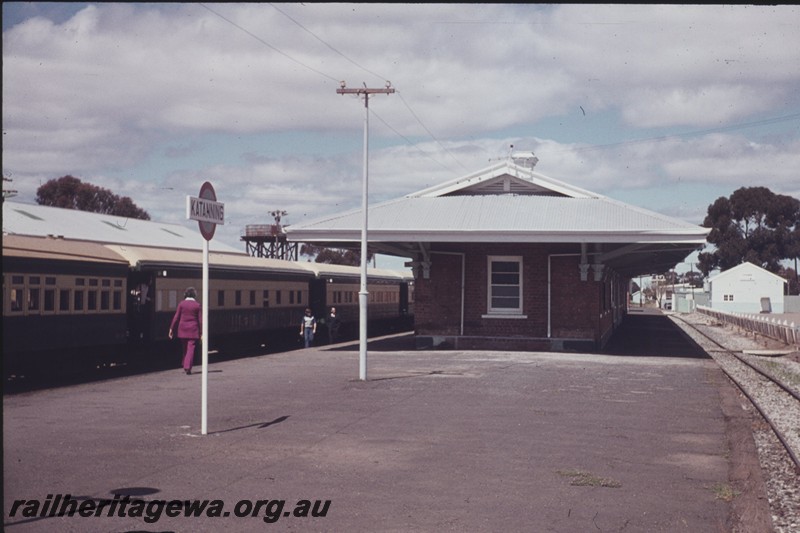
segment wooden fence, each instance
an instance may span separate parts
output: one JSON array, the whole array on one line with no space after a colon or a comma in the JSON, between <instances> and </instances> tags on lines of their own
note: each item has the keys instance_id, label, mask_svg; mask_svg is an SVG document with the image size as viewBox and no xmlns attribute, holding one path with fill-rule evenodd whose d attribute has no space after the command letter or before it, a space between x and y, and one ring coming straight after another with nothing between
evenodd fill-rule
<instances>
[{"instance_id":1,"label":"wooden fence","mask_svg":"<svg viewBox=\"0 0 800 533\"><path fill-rule=\"evenodd\" d=\"M787 320L781 321L774 317L760 315L725 312L717 310L704 306L696 306L697 311L712 317L722 322L734 325L740 328L774 339L779 340L791 346L800 346L800 327L793 322L789 323Z\"/></svg>"}]
</instances>

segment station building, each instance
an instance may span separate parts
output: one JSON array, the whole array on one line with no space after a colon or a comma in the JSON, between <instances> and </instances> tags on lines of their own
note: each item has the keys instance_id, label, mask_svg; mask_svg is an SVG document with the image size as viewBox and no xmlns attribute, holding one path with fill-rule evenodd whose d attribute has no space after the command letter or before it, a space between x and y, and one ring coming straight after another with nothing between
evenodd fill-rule
<instances>
[{"instance_id":1,"label":"station building","mask_svg":"<svg viewBox=\"0 0 800 533\"><path fill-rule=\"evenodd\" d=\"M510 159L481 171L368 208L368 243L370 251L409 258L415 282L415 332L417 348L494 349L568 351L595 350L603 346L623 319L627 307L629 280L637 275L669 270L706 242L707 229L606 197L539 174L524 160ZM287 227L289 240L325 246L359 248L363 213L359 209Z\"/></svg>"}]
</instances>

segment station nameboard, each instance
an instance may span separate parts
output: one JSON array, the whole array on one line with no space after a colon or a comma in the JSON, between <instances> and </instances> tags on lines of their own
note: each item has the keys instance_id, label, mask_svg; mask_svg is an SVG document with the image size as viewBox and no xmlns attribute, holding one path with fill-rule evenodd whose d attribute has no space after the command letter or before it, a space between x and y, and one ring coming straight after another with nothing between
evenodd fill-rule
<instances>
[{"instance_id":1,"label":"station nameboard","mask_svg":"<svg viewBox=\"0 0 800 533\"><path fill-rule=\"evenodd\" d=\"M213 187L210 182L205 182L202 186L198 197L187 196L187 202L186 206L187 214L187 219L198 221L200 231L204 238L209 242L213 237L217 224L224 224L224 203L216 202L216 195Z\"/></svg>"}]
</instances>

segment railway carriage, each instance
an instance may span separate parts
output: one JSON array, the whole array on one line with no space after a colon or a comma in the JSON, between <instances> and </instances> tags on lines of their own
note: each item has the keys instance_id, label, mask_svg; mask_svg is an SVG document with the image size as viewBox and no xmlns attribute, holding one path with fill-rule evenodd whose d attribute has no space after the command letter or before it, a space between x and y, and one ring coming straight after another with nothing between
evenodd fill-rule
<instances>
[{"instance_id":1,"label":"railway carriage","mask_svg":"<svg viewBox=\"0 0 800 533\"><path fill-rule=\"evenodd\" d=\"M308 263L315 273L316 278L312 285L312 309L323 328L327 327L326 318L331 307L335 307L339 318L343 325L339 332L344 338L356 336L359 320L360 269L354 267L326 264ZM381 269L372 269L368 275L367 281L369 325L371 332L386 333L411 329L413 325L413 283L410 276L396 271Z\"/></svg>"},{"instance_id":2,"label":"railway carriage","mask_svg":"<svg viewBox=\"0 0 800 533\"><path fill-rule=\"evenodd\" d=\"M242 254L218 253L209 254L209 313L210 349L218 350L248 347L271 347L275 344L285 344L286 337L298 328L304 309L309 305L310 286L315 274L301 263L250 257ZM189 250L168 250L152 248L109 245L110 249L117 251L129 260L131 267L129 284L137 295L131 315L131 335L135 342L147 346L167 342L170 322L186 288L193 285L200 294L202 282L202 256L200 252Z\"/></svg>"},{"instance_id":3,"label":"railway carriage","mask_svg":"<svg viewBox=\"0 0 800 533\"><path fill-rule=\"evenodd\" d=\"M170 322L187 286L202 290L202 253L195 250L99 243L58 238L6 235L3 239L3 359L5 376L50 371L80 370L92 366L135 362L154 367L177 363L175 342L167 339ZM226 355L282 350L297 347L299 327L305 307L311 307L325 332L325 317L330 307L335 306L342 323L341 340L357 337L359 318L360 269L354 267L258 258L239 253L211 252L209 258L209 349ZM368 277L369 305L369 331L370 335L407 330L413 328L413 284L407 275L393 271L372 269Z\"/></svg>"},{"instance_id":4,"label":"railway carriage","mask_svg":"<svg viewBox=\"0 0 800 533\"><path fill-rule=\"evenodd\" d=\"M67 241L59 238L6 235L3 240L3 361L5 373L25 373L37 368L45 361L56 371L88 357L88 352L100 348L111 358L124 352L128 339L128 306L126 290L129 267L127 260L98 243Z\"/></svg>"}]
</instances>

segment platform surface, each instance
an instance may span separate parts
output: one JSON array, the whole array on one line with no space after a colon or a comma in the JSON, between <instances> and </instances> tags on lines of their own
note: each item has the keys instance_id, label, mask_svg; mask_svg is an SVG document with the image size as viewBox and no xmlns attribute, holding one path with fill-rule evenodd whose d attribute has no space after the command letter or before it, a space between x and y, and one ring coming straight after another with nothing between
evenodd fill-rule
<instances>
[{"instance_id":1,"label":"platform surface","mask_svg":"<svg viewBox=\"0 0 800 533\"><path fill-rule=\"evenodd\" d=\"M729 386L710 359L572 354L403 350L403 342L370 345L367 381L358 381L358 346L323 347L210 364L208 435L200 435L201 376L175 370L4 397L4 524L9 533L41 531L379 531L725 531L731 504L719 497L730 473L725 419L720 407L719 388ZM68 494L93 516L52 517L42 509ZM326 516L304 516L300 500L307 500ZM190 516L205 499L210 502L200 516ZM8 516L16 501L16 517Z\"/></svg>"}]
</instances>

